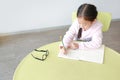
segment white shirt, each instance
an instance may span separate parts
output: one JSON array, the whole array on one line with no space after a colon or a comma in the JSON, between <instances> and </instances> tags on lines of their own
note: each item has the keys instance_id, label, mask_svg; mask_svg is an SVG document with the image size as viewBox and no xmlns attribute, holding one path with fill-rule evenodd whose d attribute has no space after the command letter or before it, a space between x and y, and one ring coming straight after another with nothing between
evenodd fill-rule
<instances>
[{"instance_id":1,"label":"white shirt","mask_svg":"<svg viewBox=\"0 0 120 80\"><path fill-rule=\"evenodd\" d=\"M79 49L94 48L99 48L102 44L102 37L103 39L102 32L102 23L100 23L100 22L96 20L96 21L92 23L91 27L87 30L86 31L82 30L82 35L80 39L81 40L86 40L86 42L80 42L79 45ZM78 20L75 20L69 29L64 36L63 41L65 47L68 47L69 45L72 41L77 39L78 32L80 27L82 28L78 22Z\"/></svg>"}]
</instances>

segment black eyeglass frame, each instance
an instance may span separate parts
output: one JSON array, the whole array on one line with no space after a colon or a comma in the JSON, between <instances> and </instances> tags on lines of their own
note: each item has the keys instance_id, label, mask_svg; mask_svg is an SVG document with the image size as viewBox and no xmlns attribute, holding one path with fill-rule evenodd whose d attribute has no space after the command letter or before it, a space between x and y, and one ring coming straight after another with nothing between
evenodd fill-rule
<instances>
[{"instance_id":1,"label":"black eyeglass frame","mask_svg":"<svg viewBox=\"0 0 120 80\"><path fill-rule=\"evenodd\" d=\"M49 51L47 50L40 50L34 49L35 51L40 52L44 52L46 53L42 55L42 58L35 57L33 54L31 54L33 58L37 59L38 60L44 61L47 57L49 55Z\"/></svg>"}]
</instances>

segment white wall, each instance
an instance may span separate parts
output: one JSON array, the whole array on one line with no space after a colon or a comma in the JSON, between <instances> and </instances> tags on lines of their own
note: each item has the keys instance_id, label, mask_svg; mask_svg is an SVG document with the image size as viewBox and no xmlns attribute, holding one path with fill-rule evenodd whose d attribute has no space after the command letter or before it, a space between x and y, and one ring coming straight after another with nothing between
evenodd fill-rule
<instances>
[{"instance_id":1,"label":"white wall","mask_svg":"<svg viewBox=\"0 0 120 80\"><path fill-rule=\"evenodd\" d=\"M120 19L120 9L118 9L120 6L120 5L118 5L120 1L116 0L112 1L114 0L0 0L0 33L8 33L12 32L28 30L35 29L40 29L48 27L58 26L63 25L67 25L71 24L71 15L72 11L76 11L80 4L85 3L83 2L91 3L95 4L98 8L99 11L107 11L112 13L113 17L113 19Z\"/></svg>"}]
</instances>

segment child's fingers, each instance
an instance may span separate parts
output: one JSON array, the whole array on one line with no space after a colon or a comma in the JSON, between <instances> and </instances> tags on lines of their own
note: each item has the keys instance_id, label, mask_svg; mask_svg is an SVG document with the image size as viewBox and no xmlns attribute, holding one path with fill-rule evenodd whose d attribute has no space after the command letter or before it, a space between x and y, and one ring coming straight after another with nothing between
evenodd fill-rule
<instances>
[{"instance_id":1,"label":"child's fingers","mask_svg":"<svg viewBox=\"0 0 120 80\"><path fill-rule=\"evenodd\" d=\"M79 44L75 43L72 43L71 48L72 49L78 49L79 48Z\"/></svg>"},{"instance_id":2,"label":"child's fingers","mask_svg":"<svg viewBox=\"0 0 120 80\"><path fill-rule=\"evenodd\" d=\"M66 48L65 50L63 46L59 46L61 53L66 54L67 54Z\"/></svg>"},{"instance_id":3,"label":"child's fingers","mask_svg":"<svg viewBox=\"0 0 120 80\"><path fill-rule=\"evenodd\" d=\"M60 49L64 48L62 47L64 46L59 46Z\"/></svg>"},{"instance_id":4,"label":"child's fingers","mask_svg":"<svg viewBox=\"0 0 120 80\"><path fill-rule=\"evenodd\" d=\"M73 43L76 48L78 48L80 46L76 43Z\"/></svg>"},{"instance_id":5,"label":"child's fingers","mask_svg":"<svg viewBox=\"0 0 120 80\"><path fill-rule=\"evenodd\" d=\"M63 48L62 50L63 54L67 54L67 51Z\"/></svg>"}]
</instances>

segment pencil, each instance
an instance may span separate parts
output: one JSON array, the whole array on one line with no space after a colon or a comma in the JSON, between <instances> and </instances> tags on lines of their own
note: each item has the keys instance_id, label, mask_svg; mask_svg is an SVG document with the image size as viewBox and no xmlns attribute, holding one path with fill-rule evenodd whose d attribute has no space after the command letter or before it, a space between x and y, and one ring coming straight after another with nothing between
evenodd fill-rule
<instances>
[{"instance_id":1,"label":"pencil","mask_svg":"<svg viewBox=\"0 0 120 80\"><path fill-rule=\"evenodd\" d=\"M62 39L62 43L65 50L66 50L63 40Z\"/></svg>"}]
</instances>

